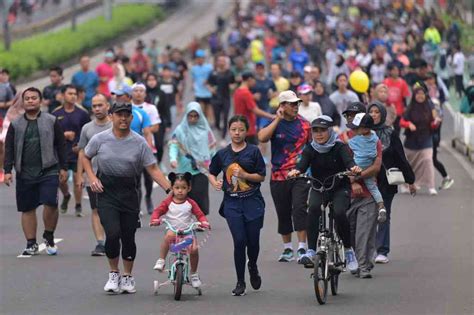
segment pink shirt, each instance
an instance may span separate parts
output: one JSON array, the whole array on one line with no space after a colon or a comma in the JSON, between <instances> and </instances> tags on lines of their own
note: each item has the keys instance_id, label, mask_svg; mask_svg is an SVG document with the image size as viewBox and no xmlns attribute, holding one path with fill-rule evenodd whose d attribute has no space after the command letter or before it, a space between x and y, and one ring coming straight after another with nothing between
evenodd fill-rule
<instances>
[{"instance_id":1,"label":"pink shirt","mask_svg":"<svg viewBox=\"0 0 474 315\"><path fill-rule=\"evenodd\" d=\"M96 72L100 79L104 77L108 77L108 80L104 82L100 81L98 89L99 93L101 93L108 97L110 97L110 92L108 85L109 80L113 78L114 77L114 73L113 68L112 66L106 63L102 63L97 66L96 71Z\"/></svg>"}]
</instances>

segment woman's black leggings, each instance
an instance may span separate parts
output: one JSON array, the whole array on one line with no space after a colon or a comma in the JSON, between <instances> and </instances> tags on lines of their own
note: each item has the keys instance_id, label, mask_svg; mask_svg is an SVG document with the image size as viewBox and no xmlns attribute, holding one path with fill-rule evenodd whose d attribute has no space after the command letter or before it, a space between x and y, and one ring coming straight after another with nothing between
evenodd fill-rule
<instances>
[{"instance_id":1,"label":"woman's black leggings","mask_svg":"<svg viewBox=\"0 0 474 315\"><path fill-rule=\"evenodd\" d=\"M350 236L350 227L346 212L350 205L350 190L343 188L339 188L327 197L332 198L334 210L336 231L343 242L344 246L348 248L351 247ZM311 188L309 195L309 204L307 220L307 227L308 249L316 250L318 235L319 237L319 228L321 212L322 194L312 189Z\"/></svg>"},{"instance_id":2,"label":"woman's black leggings","mask_svg":"<svg viewBox=\"0 0 474 315\"><path fill-rule=\"evenodd\" d=\"M245 269L246 257L248 256L250 267L256 267L260 246L259 248L260 232L263 225L263 216L251 221L246 221L245 217L241 216L242 217L226 217L226 219L232 235L234 246L234 262L237 275L237 281L242 282L245 280Z\"/></svg>"},{"instance_id":3,"label":"woman's black leggings","mask_svg":"<svg viewBox=\"0 0 474 315\"><path fill-rule=\"evenodd\" d=\"M119 211L115 209L105 209L99 208L99 216L106 235L105 248L106 255L110 260L119 257L120 253L120 249L122 249L122 256L123 260L134 261L136 254L135 234L138 224L139 216L139 212L123 211Z\"/></svg>"}]
</instances>

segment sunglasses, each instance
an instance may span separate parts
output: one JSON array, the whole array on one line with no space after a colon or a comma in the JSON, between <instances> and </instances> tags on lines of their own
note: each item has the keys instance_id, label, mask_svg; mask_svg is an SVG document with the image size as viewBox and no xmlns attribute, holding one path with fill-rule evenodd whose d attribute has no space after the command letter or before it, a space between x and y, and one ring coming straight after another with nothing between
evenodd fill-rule
<instances>
[{"instance_id":1,"label":"sunglasses","mask_svg":"<svg viewBox=\"0 0 474 315\"><path fill-rule=\"evenodd\" d=\"M292 107L296 107L300 105L301 102L297 101L299 102L285 102L285 105L288 105Z\"/></svg>"}]
</instances>

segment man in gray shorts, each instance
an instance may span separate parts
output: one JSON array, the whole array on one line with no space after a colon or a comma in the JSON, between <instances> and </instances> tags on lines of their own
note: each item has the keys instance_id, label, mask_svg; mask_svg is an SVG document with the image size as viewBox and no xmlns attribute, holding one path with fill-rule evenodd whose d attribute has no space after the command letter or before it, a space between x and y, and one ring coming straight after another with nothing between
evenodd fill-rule
<instances>
[{"instance_id":1,"label":"man in gray shorts","mask_svg":"<svg viewBox=\"0 0 474 315\"><path fill-rule=\"evenodd\" d=\"M84 149L94 135L111 128L112 124L109 114L110 106L105 96L101 94L97 94L92 99L92 112L95 117L95 119L83 126L78 144L79 150L80 148L77 169L77 173L76 184L80 190L85 184L88 194L92 211L91 222L92 220L92 230L97 241L97 245L90 255L95 256L105 256L105 234L98 215L97 198L97 194L92 191L89 183L83 173L83 169L82 158L84 154ZM92 161L94 172L97 172L97 164L94 159Z\"/></svg>"}]
</instances>

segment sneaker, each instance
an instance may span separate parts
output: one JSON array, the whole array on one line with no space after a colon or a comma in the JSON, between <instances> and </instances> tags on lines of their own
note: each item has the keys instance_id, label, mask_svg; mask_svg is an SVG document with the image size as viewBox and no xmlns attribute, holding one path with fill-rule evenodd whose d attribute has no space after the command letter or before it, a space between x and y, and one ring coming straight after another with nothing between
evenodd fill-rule
<instances>
[{"instance_id":1,"label":"sneaker","mask_svg":"<svg viewBox=\"0 0 474 315\"><path fill-rule=\"evenodd\" d=\"M293 250L290 248L285 248L283 252L279 257L278 261L281 262L290 262L294 260L295 259L294 257Z\"/></svg>"},{"instance_id":2,"label":"sneaker","mask_svg":"<svg viewBox=\"0 0 474 315\"><path fill-rule=\"evenodd\" d=\"M448 177L447 177L443 179L440 187L438 188L441 190L446 190L450 188L451 188L454 183L454 180L452 178Z\"/></svg>"},{"instance_id":3,"label":"sneaker","mask_svg":"<svg viewBox=\"0 0 474 315\"><path fill-rule=\"evenodd\" d=\"M117 272L109 272L109 278L107 282L104 287L104 291L111 293L120 293L120 284L121 278L119 273Z\"/></svg>"},{"instance_id":4,"label":"sneaker","mask_svg":"<svg viewBox=\"0 0 474 315\"><path fill-rule=\"evenodd\" d=\"M386 209L382 208L383 209L380 209L378 213L378 217L377 219L379 223L381 223L385 222L387 218L387 214Z\"/></svg>"},{"instance_id":5,"label":"sneaker","mask_svg":"<svg viewBox=\"0 0 474 315\"><path fill-rule=\"evenodd\" d=\"M298 264L302 264L301 261L301 260L306 254L306 249L302 248L299 248L297 251L297 260Z\"/></svg>"},{"instance_id":6,"label":"sneaker","mask_svg":"<svg viewBox=\"0 0 474 315\"><path fill-rule=\"evenodd\" d=\"M387 256L380 254L378 254L375 259L375 263L381 264L385 264L389 262L389 260Z\"/></svg>"},{"instance_id":7,"label":"sneaker","mask_svg":"<svg viewBox=\"0 0 474 315\"><path fill-rule=\"evenodd\" d=\"M156 262L156 263L153 269L162 272L164 269L165 264L165 260L161 258L159 258Z\"/></svg>"},{"instance_id":8,"label":"sneaker","mask_svg":"<svg viewBox=\"0 0 474 315\"><path fill-rule=\"evenodd\" d=\"M313 259L317 252L311 249L308 249L305 255L304 256L301 260L301 264L303 264L305 268L314 268L314 263Z\"/></svg>"},{"instance_id":9,"label":"sneaker","mask_svg":"<svg viewBox=\"0 0 474 315\"><path fill-rule=\"evenodd\" d=\"M103 245L97 244L95 248L91 253L91 256L105 256L105 246Z\"/></svg>"},{"instance_id":10,"label":"sneaker","mask_svg":"<svg viewBox=\"0 0 474 315\"><path fill-rule=\"evenodd\" d=\"M82 217L84 216L82 212L82 207L81 205L77 205L75 208L75 216L78 217Z\"/></svg>"},{"instance_id":11,"label":"sneaker","mask_svg":"<svg viewBox=\"0 0 474 315\"><path fill-rule=\"evenodd\" d=\"M358 269L358 263L356 259L355 253L354 253L353 249L349 249L345 250L345 255L346 265L353 275Z\"/></svg>"},{"instance_id":12,"label":"sneaker","mask_svg":"<svg viewBox=\"0 0 474 315\"><path fill-rule=\"evenodd\" d=\"M121 293L134 293L136 292L135 283L133 276L129 275L124 275L126 276L122 276L120 280L120 289Z\"/></svg>"},{"instance_id":13,"label":"sneaker","mask_svg":"<svg viewBox=\"0 0 474 315\"><path fill-rule=\"evenodd\" d=\"M202 285L201 281L197 272L195 273L190 275L191 284L193 288L198 288Z\"/></svg>"},{"instance_id":14,"label":"sneaker","mask_svg":"<svg viewBox=\"0 0 474 315\"><path fill-rule=\"evenodd\" d=\"M262 280L260 275L259 274L258 268L257 266L251 267L249 263L247 263L250 276L250 283L253 289L255 290L259 290L261 286Z\"/></svg>"},{"instance_id":15,"label":"sneaker","mask_svg":"<svg viewBox=\"0 0 474 315\"><path fill-rule=\"evenodd\" d=\"M242 296L246 294L246 286L245 282L237 282L235 289L232 291L232 295L235 296Z\"/></svg>"},{"instance_id":16,"label":"sneaker","mask_svg":"<svg viewBox=\"0 0 474 315\"><path fill-rule=\"evenodd\" d=\"M71 198L71 194L68 195L63 197L63 200L60 206L60 211L63 215L64 214L67 212L68 208L68 204Z\"/></svg>"},{"instance_id":17,"label":"sneaker","mask_svg":"<svg viewBox=\"0 0 474 315\"><path fill-rule=\"evenodd\" d=\"M34 244L27 247L26 247L22 253L23 256L30 256L37 255L39 252L39 248L37 243L34 243Z\"/></svg>"},{"instance_id":18,"label":"sneaker","mask_svg":"<svg viewBox=\"0 0 474 315\"><path fill-rule=\"evenodd\" d=\"M370 270L360 270L360 278L364 279L368 279L372 278L372 276Z\"/></svg>"},{"instance_id":19,"label":"sneaker","mask_svg":"<svg viewBox=\"0 0 474 315\"><path fill-rule=\"evenodd\" d=\"M151 197L146 197L145 199L147 211L150 216L152 214L154 209L153 204Z\"/></svg>"},{"instance_id":20,"label":"sneaker","mask_svg":"<svg viewBox=\"0 0 474 315\"><path fill-rule=\"evenodd\" d=\"M46 247L46 251L48 255L56 255L58 250L56 245L55 244L53 239L53 241L49 241L45 239L44 238L44 243Z\"/></svg>"},{"instance_id":21,"label":"sneaker","mask_svg":"<svg viewBox=\"0 0 474 315\"><path fill-rule=\"evenodd\" d=\"M432 196L436 196L438 193L435 188L430 188L429 191L429 195Z\"/></svg>"}]
</instances>

